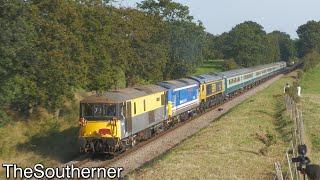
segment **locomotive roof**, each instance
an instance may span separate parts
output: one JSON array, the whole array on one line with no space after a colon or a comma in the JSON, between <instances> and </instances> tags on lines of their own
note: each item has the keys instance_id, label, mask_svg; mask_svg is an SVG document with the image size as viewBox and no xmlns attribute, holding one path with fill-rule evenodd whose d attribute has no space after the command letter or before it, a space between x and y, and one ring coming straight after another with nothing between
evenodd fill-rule
<instances>
[{"instance_id":1,"label":"locomotive roof","mask_svg":"<svg viewBox=\"0 0 320 180\"><path fill-rule=\"evenodd\" d=\"M82 100L81 103L120 103L128 100L133 99L155 93L166 91L166 89L160 86L154 85L143 85L145 86L140 86L112 91L105 92L102 94L96 94L88 97Z\"/></svg>"},{"instance_id":2,"label":"locomotive roof","mask_svg":"<svg viewBox=\"0 0 320 180\"><path fill-rule=\"evenodd\" d=\"M199 75L188 77L195 80L196 80L201 83L205 83L214 81L221 80L222 78L222 77L217 75L211 74L213 75L207 74L202 74L204 75Z\"/></svg>"},{"instance_id":3,"label":"locomotive roof","mask_svg":"<svg viewBox=\"0 0 320 180\"><path fill-rule=\"evenodd\" d=\"M199 83L195 80L188 78L180 78L182 79L174 80L165 81L158 83L158 84L163 87L170 89L174 89L190 85L198 84Z\"/></svg>"}]
</instances>

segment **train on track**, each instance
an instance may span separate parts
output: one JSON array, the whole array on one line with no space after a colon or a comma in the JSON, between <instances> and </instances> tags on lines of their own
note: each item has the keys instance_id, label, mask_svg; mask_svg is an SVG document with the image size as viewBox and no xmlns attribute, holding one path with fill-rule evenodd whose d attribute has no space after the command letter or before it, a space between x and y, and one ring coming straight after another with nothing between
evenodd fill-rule
<instances>
[{"instance_id":1,"label":"train on track","mask_svg":"<svg viewBox=\"0 0 320 180\"><path fill-rule=\"evenodd\" d=\"M253 87L285 70L286 66L286 62L277 62L275 63L217 73L211 73L174 80L160 82L156 85L146 85L106 92L102 94L98 94L87 97L80 102L80 116L79 120L80 128L79 132L80 148L80 152L91 153L109 153L113 154L122 152L129 147L134 146L137 142L148 139L157 133L162 132L176 124L219 104Z\"/></svg>"}]
</instances>

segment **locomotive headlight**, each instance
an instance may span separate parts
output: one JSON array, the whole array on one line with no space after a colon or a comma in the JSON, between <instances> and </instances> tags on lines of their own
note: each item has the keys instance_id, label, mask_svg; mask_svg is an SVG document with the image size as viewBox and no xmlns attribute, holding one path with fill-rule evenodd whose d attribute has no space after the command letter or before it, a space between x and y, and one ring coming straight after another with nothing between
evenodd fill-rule
<instances>
[{"instance_id":1,"label":"locomotive headlight","mask_svg":"<svg viewBox=\"0 0 320 180\"><path fill-rule=\"evenodd\" d=\"M79 125L81 126L85 126L87 122L86 121L83 117L79 119Z\"/></svg>"}]
</instances>

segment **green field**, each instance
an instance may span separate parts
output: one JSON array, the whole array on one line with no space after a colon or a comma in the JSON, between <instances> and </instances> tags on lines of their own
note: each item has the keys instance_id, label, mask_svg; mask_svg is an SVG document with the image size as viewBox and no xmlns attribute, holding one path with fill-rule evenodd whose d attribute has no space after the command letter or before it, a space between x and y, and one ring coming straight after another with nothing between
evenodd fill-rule
<instances>
[{"instance_id":1,"label":"green field","mask_svg":"<svg viewBox=\"0 0 320 180\"><path fill-rule=\"evenodd\" d=\"M202 65L196 69L196 72L192 75L199 75L212 72L218 72L222 71L222 66L223 60L213 60L206 62Z\"/></svg>"},{"instance_id":2,"label":"green field","mask_svg":"<svg viewBox=\"0 0 320 180\"><path fill-rule=\"evenodd\" d=\"M305 135L307 138L307 143L310 150L309 155L312 161L316 163L320 163L320 66L315 67L317 68L312 69L308 72L303 75L301 83L302 91L302 97L301 106L303 113L303 117L305 124Z\"/></svg>"},{"instance_id":3,"label":"green field","mask_svg":"<svg viewBox=\"0 0 320 180\"><path fill-rule=\"evenodd\" d=\"M274 163L277 161L284 163L285 159L285 152L289 142L292 125L286 117L283 102L283 85L287 82L292 81L292 77L288 76L281 79L263 91L250 98L210 125L168 152L151 162L147 164L140 169L133 172L128 177L132 179L235 179L272 179L274 170Z\"/></svg>"}]
</instances>

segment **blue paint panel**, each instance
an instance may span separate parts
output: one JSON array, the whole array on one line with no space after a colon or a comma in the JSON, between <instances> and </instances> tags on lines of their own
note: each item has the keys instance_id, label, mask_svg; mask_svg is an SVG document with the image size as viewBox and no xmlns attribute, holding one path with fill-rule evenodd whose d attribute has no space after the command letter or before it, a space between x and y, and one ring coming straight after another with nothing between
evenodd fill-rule
<instances>
[{"instance_id":1,"label":"blue paint panel","mask_svg":"<svg viewBox=\"0 0 320 180\"><path fill-rule=\"evenodd\" d=\"M173 107L178 107L176 106L182 105L194 100L198 99L199 94L199 90L198 86L193 87L179 90L174 92L174 96L173 101L174 102Z\"/></svg>"},{"instance_id":2,"label":"blue paint panel","mask_svg":"<svg viewBox=\"0 0 320 180\"><path fill-rule=\"evenodd\" d=\"M167 97L168 101L174 102L173 101L173 92L171 88L169 91L168 89Z\"/></svg>"}]
</instances>

